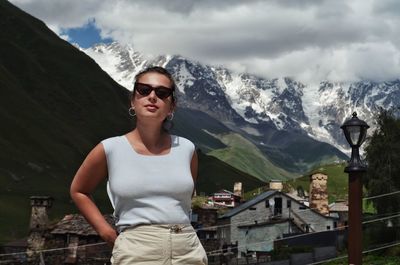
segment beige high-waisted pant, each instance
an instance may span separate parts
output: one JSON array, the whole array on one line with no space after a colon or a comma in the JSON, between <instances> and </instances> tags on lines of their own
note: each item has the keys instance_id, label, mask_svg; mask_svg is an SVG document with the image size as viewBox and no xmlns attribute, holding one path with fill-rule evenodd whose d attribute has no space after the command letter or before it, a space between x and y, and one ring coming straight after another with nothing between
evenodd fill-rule
<instances>
[{"instance_id":1,"label":"beige high-waisted pant","mask_svg":"<svg viewBox=\"0 0 400 265\"><path fill-rule=\"evenodd\" d=\"M126 229L116 239L112 253L111 263L114 265L208 265L206 253L195 231L191 225L142 225L135 227Z\"/></svg>"}]
</instances>

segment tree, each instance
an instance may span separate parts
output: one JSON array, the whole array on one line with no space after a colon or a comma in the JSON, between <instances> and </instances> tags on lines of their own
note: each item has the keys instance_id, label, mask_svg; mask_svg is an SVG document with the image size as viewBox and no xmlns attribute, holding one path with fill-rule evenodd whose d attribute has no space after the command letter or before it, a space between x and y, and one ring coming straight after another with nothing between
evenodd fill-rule
<instances>
[{"instance_id":1,"label":"tree","mask_svg":"<svg viewBox=\"0 0 400 265\"><path fill-rule=\"evenodd\" d=\"M367 141L366 154L366 158L368 165L368 171L363 177L363 181L366 188L368 197L383 195L400 190L400 121L397 110L383 110L382 108L377 116L377 129ZM369 200L368 203L372 203L376 210L379 217L391 216L400 213L400 194L392 194L394 195L380 197ZM393 219L388 219L385 223L375 224L369 228L375 232L370 231L376 239L387 241L388 233L394 240L397 236L395 232L393 235L393 229L387 229L390 220L391 224L395 227L399 226L398 218Z\"/></svg>"},{"instance_id":2,"label":"tree","mask_svg":"<svg viewBox=\"0 0 400 265\"><path fill-rule=\"evenodd\" d=\"M366 159L368 163L368 171L363 177L363 181L367 191L367 195L371 197L386 194L400 190L400 119L396 117L396 110L383 110L382 108L377 116L377 129L367 141L366 154ZM364 232L366 240L369 244L380 244L397 241L400 235L398 227L400 226L399 218L391 218L390 217L400 212L400 193L391 195L380 197L369 200L368 203L372 203L376 209L378 218L385 217L390 218L382 222L376 222L368 224Z\"/></svg>"}]
</instances>

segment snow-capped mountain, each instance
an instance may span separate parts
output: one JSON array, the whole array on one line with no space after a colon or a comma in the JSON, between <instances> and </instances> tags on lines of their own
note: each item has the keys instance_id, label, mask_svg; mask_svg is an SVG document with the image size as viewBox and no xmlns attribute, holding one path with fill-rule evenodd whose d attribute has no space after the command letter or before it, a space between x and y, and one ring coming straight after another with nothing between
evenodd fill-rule
<instances>
[{"instance_id":1,"label":"snow-capped mountain","mask_svg":"<svg viewBox=\"0 0 400 265\"><path fill-rule=\"evenodd\" d=\"M273 126L278 130L295 131L321 141L329 143L342 150L348 149L340 127L346 119L350 118L352 112L357 111L359 118L365 120L371 127L372 132L375 126L373 119L379 107L386 109L400 105L400 80L377 83L366 81L347 84L322 81L317 85L310 85L301 83L286 77L268 80L248 73L236 73L222 67L216 67L202 64L180 56L161 56L151 59L145 58L131 47L113 43L108 45L102 44L83 50L90 56L112 77L120 84L128 89L132 90L134 77L140 70L149 65L161 65L172 71L176 79L178 90L178 97L179 105L203 111L223 122L228 126L237 128L251 134L258 135L263 133L260 128L267 126Z\"/></svg>"}]
</instances>

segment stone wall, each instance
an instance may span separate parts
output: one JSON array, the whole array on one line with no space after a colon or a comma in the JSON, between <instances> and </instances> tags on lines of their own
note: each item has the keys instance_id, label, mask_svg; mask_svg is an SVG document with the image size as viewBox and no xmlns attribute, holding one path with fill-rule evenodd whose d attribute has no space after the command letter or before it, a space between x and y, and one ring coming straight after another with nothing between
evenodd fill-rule
<instances>
[{"instance_id":1,"label":"stone wall","mask_svg":"<svg viewBox=\"0 0 400 265\"><path fill-rule=\"evenodd\" d=\"M291 232L291 228L288 223L282 223L293 217L291 215L294 211L312 230L310 231L324 231L334 229L335 223L335 219L322 215L314 211L288 196L281 193L276 193L276 194L242 211L231 217L231 223L230 227L229 238L224 238L221 240L230 240L226 243L231 243L238 242L239 252L246 252L246 249L250 249L247 245L250 243L254 244L253 240L248 241L250 236L258 234L263 236L265 241L271 241L271 244L278 237ZM282 198L282 206L281 213L278 217L273 215L274 211L274 207L265 201L274 201L275 198ZM248 231L248 227L251 227L252 231ZM289 206L287 200L291 201ZM256 249L256 247L251 247L252 249Z\"/></svg>"},{"instance_id":2,"label":"stone wall","mask_svg":"<svg viewBox=\"0 0 400 265\"><path fill-rule=\"evenodd\" d=\"M319 212L324 215L328 215L329 213L328 198L328 191L327 186L328 176L324 174L320 173L317 173L312 175L311 174L310 181L309 200L310 204L310 208L317 210Z\"/></svg>"}]
</instances>

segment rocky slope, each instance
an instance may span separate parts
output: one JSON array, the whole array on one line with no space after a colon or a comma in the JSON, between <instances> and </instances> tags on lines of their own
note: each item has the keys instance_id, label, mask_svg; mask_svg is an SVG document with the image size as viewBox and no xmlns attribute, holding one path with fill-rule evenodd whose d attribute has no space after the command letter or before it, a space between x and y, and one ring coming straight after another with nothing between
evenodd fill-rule
<instances>
[{"instance_id":1,"label":"rocky slope","mask_svg":"<svg viewBox=\"0 0 400 265\"><path fill-rule=\"evenodd\" d=\"M199 63L180 56L161 56L151 59L145 58L131 47L113 43L108 45L101 44L85 50L105 71L119 83L127 88L132 89L134 75L146 66L155 64L164 66L170 69L176 77L180 95L180 103L186 107L203 111L220 120L225 124L253 135L259 135L263 134L262 128L273 127L277 130L289 131L307 135L319 141L327 142L343 151L348 149L340 127L343 122L350 117L353 111L357 111L360 118L364 120L374 129L373 118L380 107L386 109L400 105L400 80L379 83L368 81L347 84L322 81L317 85L303 84L289 78L278 78L270 80L246 73L235 73L223 67L215 67Z\"/></svg>"}]
</instances>

